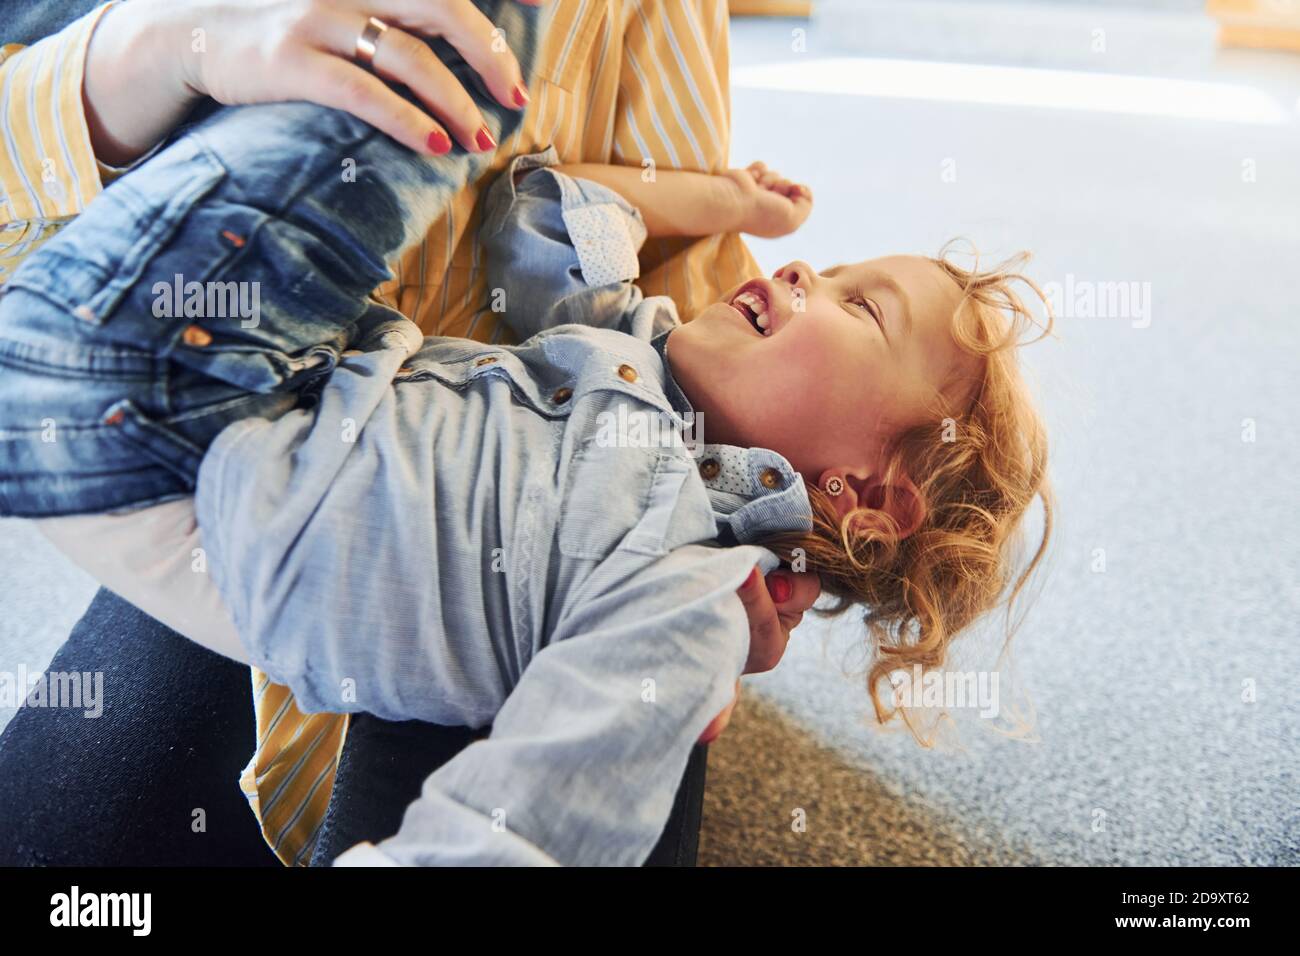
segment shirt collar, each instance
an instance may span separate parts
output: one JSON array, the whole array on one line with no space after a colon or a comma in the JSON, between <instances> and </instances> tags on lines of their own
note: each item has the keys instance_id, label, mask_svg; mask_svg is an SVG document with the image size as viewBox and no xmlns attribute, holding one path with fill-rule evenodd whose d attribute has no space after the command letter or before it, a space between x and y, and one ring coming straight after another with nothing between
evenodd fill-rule
<instances>
[{"instance_id":1,"label":"shirt collar","mask_svg":"<svg viewBox=\"0 0 1300 956\"><path fill-rule=\"evenodd\" d=\"M767 535L785 532L811 532L813 526L811 504L802 478L782 456L768 449L705 442L693 450L719 526L728 530L738 543L750 543ZM664 392L674 410L689 423L695 419L693 406L673 377L667 354L669 336L674 328L656 335L651 341L663 364ZM707 432L707 423L701 423L703 431Z\"/></svg>"},{"instance_id":2,"label":"shirt collar","mask_svg":"<svg viewBox=\"0 0 1300 956\"><path fill-rule=\"evenodd\" d=\"M675 411L684 416L689 414L693 415L693 407L673 377L667 354L667 341L669 336L678 326L674 326L652 338L651 343L660 357L664 371L664 385L666 395Z\"/></svg>"}]
</instances>

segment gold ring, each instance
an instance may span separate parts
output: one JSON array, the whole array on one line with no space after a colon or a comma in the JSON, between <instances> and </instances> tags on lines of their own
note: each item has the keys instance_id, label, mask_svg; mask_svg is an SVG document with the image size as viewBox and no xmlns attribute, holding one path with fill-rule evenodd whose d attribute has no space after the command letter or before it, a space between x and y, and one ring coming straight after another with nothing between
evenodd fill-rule
<instances>
[{"instance_id":1,"label":"gold ring","mask_svg":"<svg viewBox=\"0 0 1300 956\"><path fill-rule=\"evenodd\" d=\"M370 17L363 31L357 38L355 48L356 59L367 66L371 66L377 49L377 41L388 28L384 22L374 17Z\"/></svg>"}]
</instances>

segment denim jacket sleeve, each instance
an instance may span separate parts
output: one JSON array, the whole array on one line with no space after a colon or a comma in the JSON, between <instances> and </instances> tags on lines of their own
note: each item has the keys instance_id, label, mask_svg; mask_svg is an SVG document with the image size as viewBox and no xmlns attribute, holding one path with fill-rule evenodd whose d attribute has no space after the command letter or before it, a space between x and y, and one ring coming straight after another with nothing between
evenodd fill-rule
<instances>
[{"instance_id":1,"label":"denim jacket sleeve","mask_svg":"<svg viewBox=\"0 0 1300 956\"><path fill-rule=\"evenodd\" d=\"M555 640L538 653L497 715L490 736L472 744L425 780L420 798L408 808L398 833L377 845L360 844L339 856L335 865L641 865L664 829L693 745L715 715L729 702L748 655L749 633L745 611L735 592L754 566L775 566L775 557L756 545L724 549L688 544L629 573L631 565L617 556L593 575L591 591L561 623Z\"/></svg>"},{"instance_id":2,"label":"denim jacket sleeve","mask_svg":"<svg viewBox=\"0 0 1300 956\"><path fill-rule=\"evenodd\" d=\"M541 153L516 157L489 190L481 238L487 257L488 306L500 313L520 341L557 325L573 323L630 331L627 321L643 300L642 294L632 281L639 276L638 252L648 235L640 212L614 191L590 180L574 178L548 167L556 162L554 147Z\"/></svg>"}]
</instances>

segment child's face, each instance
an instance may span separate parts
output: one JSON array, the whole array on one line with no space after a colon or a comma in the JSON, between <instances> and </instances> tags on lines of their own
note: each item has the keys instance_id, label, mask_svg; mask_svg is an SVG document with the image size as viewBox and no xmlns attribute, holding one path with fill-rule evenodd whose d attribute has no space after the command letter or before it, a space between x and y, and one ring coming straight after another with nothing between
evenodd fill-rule
<instances>
[{"instance_id":1,"label":"child's face","mask_svg":"<svg viewBox=\"0 0 1300 956\"><path fill-rule=\"evenodd\" d=\"M979 370L977 359L959 349L949 330L961 297L958 285L931 261L916 256L891 256L816 272L801 260L778 269L771 280L759 278L745 282L671 334L669 353L673 374L697 410L703 412L700 435L704 441L769 448L783 455L809 481L816 482L830 468L876 469L883 444L903 429L935 417L935 397L940 394L964 408ZM755 326L753 310L766 311L765 332Z\"/></svg>"}]
</instances>

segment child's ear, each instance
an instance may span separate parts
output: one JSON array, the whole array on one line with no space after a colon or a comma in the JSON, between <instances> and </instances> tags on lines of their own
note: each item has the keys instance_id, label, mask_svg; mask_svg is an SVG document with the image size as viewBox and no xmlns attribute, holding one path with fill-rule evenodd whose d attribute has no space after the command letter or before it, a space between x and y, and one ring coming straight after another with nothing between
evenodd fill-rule
<instances>
[{"instance_id":1,"label":"child's ear","mask_svg":"<svg viewBox=\"0 0 1300 956\"><path fill-rule=\"evenodd\" d=\"M920 492L907 476L901 474L888 484L880 482L868 468L837 467L825 470L819 478L818 484L835 508L842 521L851 512L859 508L870 509L865 513L858 513L853 520L861 531L877 530L888 533L891 525L881 517L887 514L897 526L897 534L900 539L908 537L918 529L924 520L926 509Z\"/></svg>"}]
</instances>

